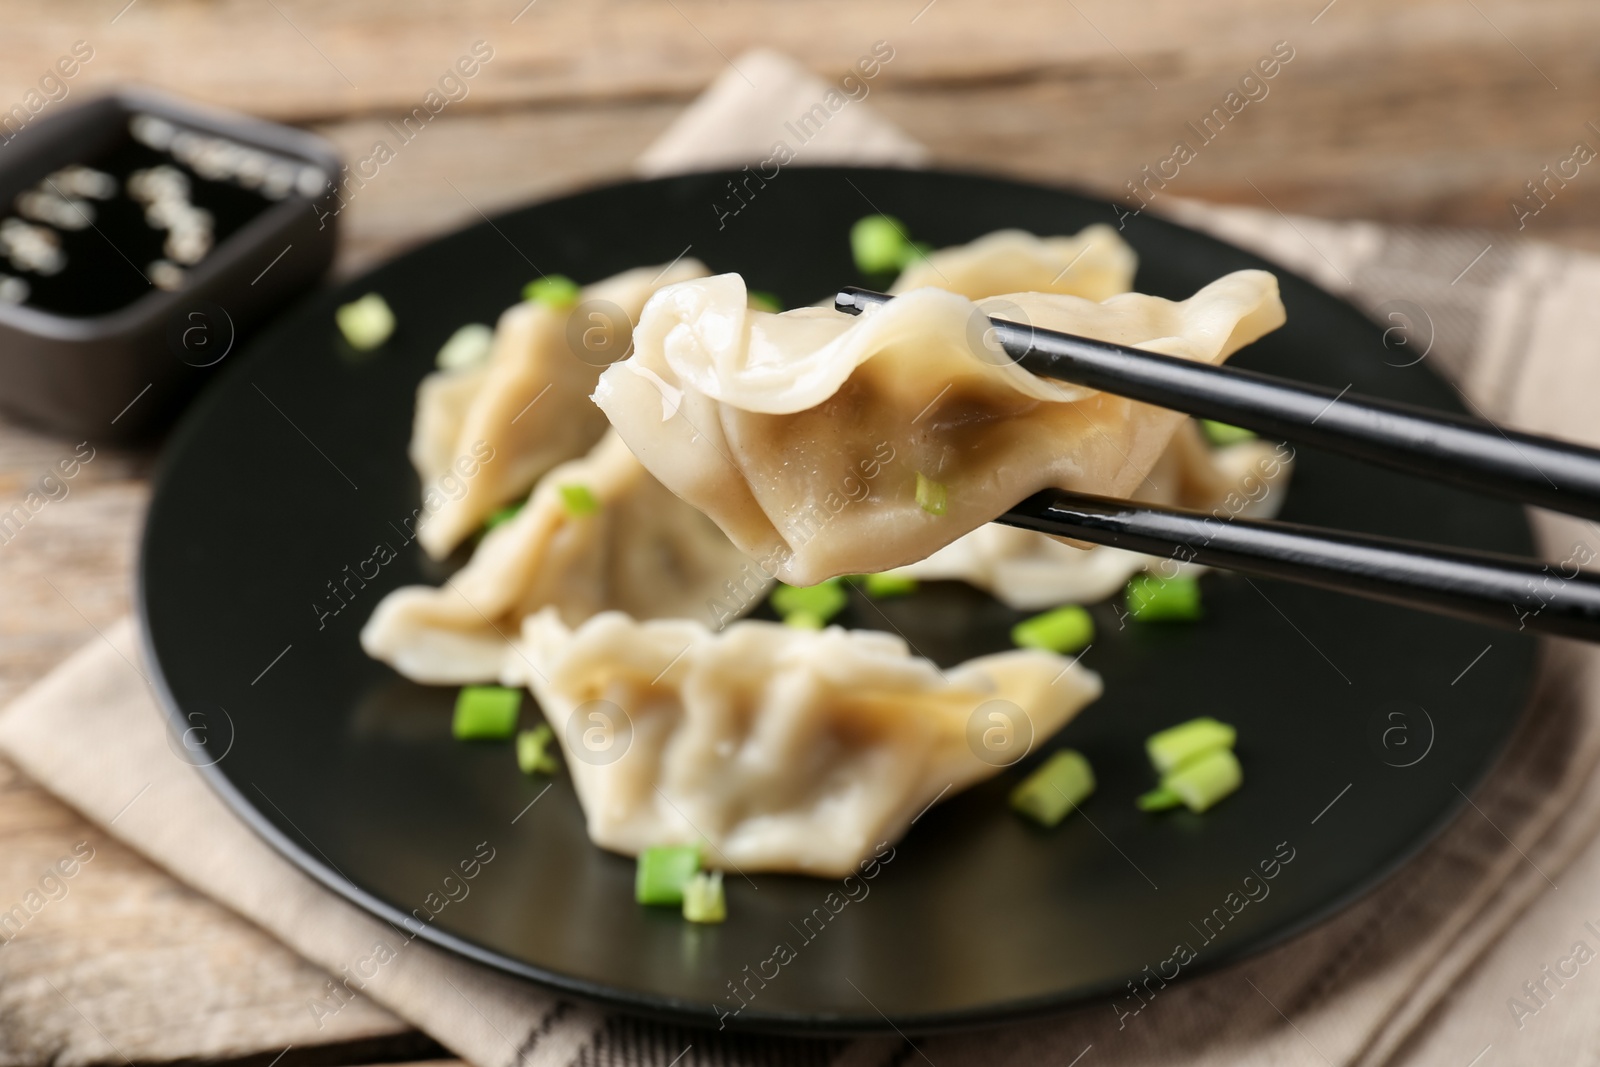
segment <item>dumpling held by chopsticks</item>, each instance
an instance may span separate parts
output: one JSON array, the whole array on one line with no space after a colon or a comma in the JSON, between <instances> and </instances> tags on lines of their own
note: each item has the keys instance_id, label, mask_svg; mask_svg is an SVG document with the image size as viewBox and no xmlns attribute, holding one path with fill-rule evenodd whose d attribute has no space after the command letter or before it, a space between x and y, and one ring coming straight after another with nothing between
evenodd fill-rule
<instances>
[{"instance_id":1,"label":"dumpling held by chopsticks","mask_svg":"<svg viewBox=\"0 0 1600 1067\"><path fill-rule=\"evenodd\" d=\"M827 309L807 308L775 315L747 309L745 283L732 273L668 286L650 298L635 334L635 354L602 374L594 398L641 462L668 488L712 517L738 546L789 584L808 585L839 574L883 571L922 559L1046 487L1126 497L1141 484L1185 416L1094 390L1035 377L994 347L985 316L992 315L1213 364L1284 323L1276 278L1254 269L1227 275L1180 303L1132 292L1097 302L1067 295L1022 293L977 302L934 288L915 289L856 318Z\"/></svg>"}]
</instances>

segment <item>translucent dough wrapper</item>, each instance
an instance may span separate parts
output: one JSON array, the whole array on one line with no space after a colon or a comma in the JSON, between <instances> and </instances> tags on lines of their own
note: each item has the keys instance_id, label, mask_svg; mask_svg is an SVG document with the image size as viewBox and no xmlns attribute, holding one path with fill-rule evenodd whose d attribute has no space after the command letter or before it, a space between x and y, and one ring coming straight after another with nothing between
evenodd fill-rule
<instances>
[{"instance_id":1,"label":"translucent dough wrapper","mask_svg":"<svg viewBox=\"0 0 1600 1067\"><path fill-rule=\"evenodd\" d=\"M982 731L1010 727L1039 745L1101 693L1099 676L1050 652L1022 650L981 657L942 672L893 635L872 631L804 630L748 619L716 632L690 621L639 622L617 613L600 614L572 631L551 611L530 618L524 627L525 677L561 743L594 843L625 855L660 845L700 843L707 866L743 872L786 871L837 878L849 873L880 844L895 842L923 809L1001 771L1003 763L980 758Z\"/></svg>"},{"instance_id":2,"label":"translucent dough wrapper","mask_svg":"<svg viewBox=\"0 0 1600 1067\"><path fill-rule=\"evenodd\" d=\"M839 574L884 571L926 558L1040 489L1053 486L1102 495L1128 497L1143 483L1186 416L1083 387L1037 378L994 348L988 314L1215 364L1285 321L1275 277L1263 271L1240 271L1217 280L1183 302L1129 293L1098 302L1061 294L1019 293L977 302L934 288L915 289L858 317L815 307L775 315L747 309L744 282L733 274L667 286L649 300L635 334L635 353L602 374L594 398L640 460L673 492L710 515L738 546L790 584L808 585ZM938 515L918 504L919 481L942 485L946 504Z\"/></svg>"}]
</instances>

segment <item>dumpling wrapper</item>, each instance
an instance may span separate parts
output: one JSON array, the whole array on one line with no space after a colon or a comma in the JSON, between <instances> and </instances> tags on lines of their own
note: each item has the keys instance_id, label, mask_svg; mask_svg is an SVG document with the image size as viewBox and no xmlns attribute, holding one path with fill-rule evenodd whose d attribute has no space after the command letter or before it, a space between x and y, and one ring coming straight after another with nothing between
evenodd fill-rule
<instances>
[{"instance_id":1,"label":"dumpling wrapper","mask_svg":"<svg viewBox=\"0 0 1600 1067\"><path fill-rule=\"evenodd\" d=\"M1027 713L1036 747L1101 694L1100 677L1050 652L1019 650L978 658L942 673L893 635L870 631L804 630L761 621L741 620L717 634L690 620L639 622L617 613L600 614L573 631L548 611L525 622L526 678L560 742L594 843L631 856L651 846L703 843L703 860L710 867L746 872L779 870L833 878L847 874L880 843L898 840L921 810L1001 770L977 757L967 743L969 720L980 706L1001 700ZM590 749L582 735L595 729L608 732Z\"/></svg>"},{"instance_id":2,"label":"dumpling wrapper","mask_svg":"<svg viewBox=\"0 0 1600 1067\"><path fill-rule=\"evenodd\" d=\"M976 300L1009 293L1028 292L1068 294L1099 302L1130 290L1137 267L1137 255L1110 224L1095 224L1070 237L1039 237L1017 229L995 231L966 244L935 251L912 262L898 278L890 292L898 294L925 287L939 288Z\"/></svg>"},{"instance_id":3,"label":"dumpling wrapper","mask_svg":"<svg viewBox=\"0 0 1600 1067\"><path fill-rule=\"evenodd\" d=\"M1122 590L1129 578L1157 562L1157 557L1107 546L1079 550L1042 533L991 523L977 528L924 560L896 569L893 574L925 580L961 580L982 589L1016 610L1036 610L1071 603L1095 603ZM1283 504L1293 463L1292 452L1283 455L1277 445L1263 441L1247 441L1214 449L1206 444L1193 420L1185 420L1144 484L1133 495L1134 500L1211 512L1220 518L1273 518ZM1192 564L1180 565L1185 573L1200 574L1207 568Z\"/></svg>"},{"instance_id":4,"label":"dumpling wrapper","mask_svg":"<svg viewBox=\"0 0 1600 1067\"><path fill-rule=\"evenodd\" d=\"M481 393L490 371L490 363L486 361L479 365L430 373L419 383L409 454L425 488L435 486L452 467L458 456L462 428L474 399ZM512 314L518 309L510 309L501 316L509 349L513 323L526 317ZM470 451L471 441L465 443Z\"/></svg>"},{"instance_id":5,"label":"dumpling wrapper","mask_svg":"<svg viewBox=\"0 0 1600 1067\"><path fill-rule=\"evenodd\" d=\"M926 559L891 572L908 578L961 580L985 590L1016 610L1035 610L1067 603L1093 603L1119 592L1129 578L1155 563L1154 557L1106 546L1074 548L1044 534L993 523L981 526ZM943 288L975 300L1012 292L1063 292L1101 301L1131 288L1138 257L1114 229L1101 223L1072 238L1039 238L1021 231L997 231L965 245L934 252L901 275L892 292L924 286ZM1185 420L1151 473L1132 495L1140 501L1218 512L1219 516L1271 518L1282 504L1292 459L1277 456L1274 446L1255 440L1215 450L1208 446L1192 421ZM1197 574L1207 568L1185 563L1181 570Z\"/></svg>"},{"instance_id":6,"label":"dumpling wrapper","mask_svg":"<svg viewBox=\"0 0 1600 1067\"><path fill-rule=\"evenodd\" d=\"M697 260L684 258L666 267L638 267L581 289L578 308L568 310L526 301L505 310L497 325L486 365L433 372L420 384L409 453L423 483L425 511L418 528L418 541L433 558L441 558L478 529L497 508L524 495L539 477L555 465L585 453L607 430L605 417L584 400L593 389L603 366L578 358L569 339L569 317L575 312L587 314L595 301L615 305L634 324L649 296L661 287L709 273ZM467 460L460 471L455 466L466 457L482 457L486 449L490 456L479 465Z\"/></svg>"},{"instance_id":7,"label":"dumpling wrapper","mask_svg":"<svg viewBox=\"0 0 1600 1067\"><path fill-rule=\"evenodd\" d=\"M1099 391L1038 378L985 344L982 316L993 306L1040 327L1093 337L1212 364L1284 323L1275 276L1251 269L1224 276L1181 303L1129 292L1098 303L1066 295L1021 293L977 303L933 288L916 289L857 317L812 307L775 315L747 309L743 279L731 273L665 287L648 302L635 333L635 353L602 374L594 398L638 457L664 485L715 519L735 543L788 583L805 586L840 574L885 571L925 558L1046 486L1125 498L1143 482L1185 416ZM930 514L915 500L919 473L947 488L946 514Z\"/></svg>"},{"instance_id":8,"label":"dumpling wrapper","mask_svg":"<svg viewBox=\"0 0 1600 1067\"><path fill-rule=\"evenodd\" d=\"M639 618L680 617L714 620L758 605L769 582L705 515L674 497L644 469L617 435L608 432L586 457L557 466L541 480L518 515L487 533L469 563L440 587L412 586L395 589L381 601L360 634L364 650L412 680L428 684L492 683L523 668L516 642L523 618L548 606L573 626L604 610L621 610ZM583 485L600 505L595 515L573 515L567 507L561 488Z\"/></svg>"}]
</instances>

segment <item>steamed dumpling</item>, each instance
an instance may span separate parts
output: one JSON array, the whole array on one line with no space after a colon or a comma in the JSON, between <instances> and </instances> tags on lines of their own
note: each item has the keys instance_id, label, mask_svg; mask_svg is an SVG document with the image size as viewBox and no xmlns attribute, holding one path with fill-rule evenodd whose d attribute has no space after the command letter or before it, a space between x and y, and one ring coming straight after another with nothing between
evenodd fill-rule
<instances>
[{"instance_id":1,"label":"steamed dumpling","mask_svg":"<svg viewBox=\"0 0 1600 1067\"><path fill-rule=\"evenodd\" d=\"M1004 294L1026 292L1069 294L1098 302L1131 289L1137 266L1137 254L1109 224L1095 224L1070 237L1040 237L1015 229L996 231L966 244L934 251L916 260L903 271L890 292L898 294L925 287L939 288L976 300Z\"/></svg>"},{"instance_id":2,"label":"steamed dumpling","mask_svg":"<svg viewBox=\"0 0 1600 1067\"><path fill-rule=\"evenodd\" d=\"M622 610L638 618L681 617L713 620L727 616L731 588L742 594L733 600L747 609L759 603L769 582L706 516L673 496L643 468L616 434L608 432L588 455L549 471L516 516L487 533L468 564L440 587L412 586L394 590L381 601L360 635L364 650L415 681L436 684L493 683L505 673L507 659L521 659L513 643L526 616L547 607L572 626L604 610ZM580 488L599 506L592 514L575 513L562 491Z\"/></svg>"},{"instance_id":3,"label":"steamed dumpling","mask_svg":"<svg viewBox=\"0 0 1600 1067\"><path fill-rule=\"evenodd\" d=\"M572 630L547 611L524 624L522 675L505 681L529 683L561 744L595 844L633 855L654 845L703 843L704 862L715 868L843 876L882 842L897 840L923 808L999 771L969 748L969 724L1031 721L1033 744L1041 743L1101 693L1101 681L1093 672L1047 652L1020 650L982 657L941 673L931 662L911 656L904 642L890 634L834 628L815 632L747 619L716 633L692 621L638 622L618 613L604 613ZM1027 743L1018 729L1018 753L995 762L1014 762Z\"/></svg>"},{"instance_id":4,"label":"steamed dumpling","mask_svg":"<svg viewBox=\"0 0 1600 1067\"><path fill-rule=\"evenodd\" d=\"M981 526L925 559L892 572L909 578L962 580L985 590L1016 610L1035 610L1067 603L1094 603L1121 590L1128 579L1151 564L1153 557L1107 546L1074 548L1044 534L993 523ZM1101 300L1131 288L1137 256L1110 225L1092 225L1074 238L1039 238L1020 231L999 231L965 245L936 252L909 268L895 284L894 293L926 285L946 289L976 300L1012 292L1059 292ZM1282 504L1291 462L1269 445L1255 440L1218 449L1209 448L1192 421L1184 421L1155 467L1131 496L1142 501L1254 518L1272 518ZM1186 570L1201 571L1205 568L1185 564Z\"/></svg>"},{"instance_id":5,"label":"steamed dumpling","mask_svg":"<svg viewBox=\"0 0 1600 1067\"><path fill-rule=\"evenodd\" d=\"M807 585L844 573L884 571L922 559L1048 486L1125 497L1141 485L1185 416L1098 391L1037 378L986 345L982 315L993 306L1044 327L1215 364L1285 321L1275 277L1263 271L1240 271L1213 282L1184 302L1128 293L1098 303L1066 295L1022 293L976 304L956 294L923 287L857 317L811 307L777 315L747 310L744 282L734 274L667 286L648 302L636 333L634 355L603 373L594 398L642 462L671 490L712 517L742 549L790 584ZM942 515L918 505L918 484L946 497Z\"/></svg>"},{"instance_id":6,"label":"steamed dumpling","mask_svg":"<svg viewBox=\"0 0 1600 1067\"><path fill-rule=\"evenodd\" d=\"M580 359L568 334L590 328L590 323L570 321L574 313L590 316L599 302L615 306L633 324L648 297L661 286L707 274L705 266L687 257L669 266L637 268L582 288L577 309L560 309L533 302L521 302L503 313L496 328L490 356L486 365L430 373L419 387L410 454L423 484L425 507L417 538L429 555L440 559L479 528L497 508L524 495L538 478L556 464L583 454L606 432L606 419L585 400L599 376L601 359ZM602 311L592 326L612 333L625 346L624 323L605 320L616 315Z\"/></svg>"},{"instance_id":7,"label":"steamed dumpling","mask_svg":"<svg viewBox=\"0 0 1600 1067\"><path fill-rule=\"evenodd\" d=\"M458 456L457 448L461 441L461 430L473 401L482 391L491 369L488 362L474 366L430 373L419 384L409 451L411 460L425 488L436 486L451 470ZM495 337L505 336L509 346L512 322L526 318L513 307L502 316L503 333L497 333Z\"/></svg>"},{"instance_id":8,"label":"steamed dumpling","mask_svg":"<svg viewBox=\"0 0 1600 1067\"><path fill-rule=\"evenodd\" d=\"M1016 610L1035 610L1068 603L1091 604L1122 590L1128 579L1155 562L1152 556L1107 546L1079 549L1037 532L991 523L976 529L922 561L894 570L894 574L921 579L961 580L982 589ZM1247 441L1215 449L1207 445L1192 420L1184 420L1166 451L1132 498L1145 502L1211 512L1222 518L1273 518L1283 503L1292 466L1292 453L1266 441Z\"/></svg>"}]
</instances>

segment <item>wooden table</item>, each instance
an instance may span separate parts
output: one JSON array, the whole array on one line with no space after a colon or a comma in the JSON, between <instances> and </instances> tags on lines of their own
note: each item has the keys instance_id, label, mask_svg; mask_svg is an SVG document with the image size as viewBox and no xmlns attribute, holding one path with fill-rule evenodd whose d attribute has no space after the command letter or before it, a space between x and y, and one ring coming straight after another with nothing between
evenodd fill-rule
<instances>
[{"instance_id":1,"label":"wooden table","mask_svg":"<svg viewBox=\"0 0 1600 1067\"><path fill-rule=\"evenodd\" d=\"M367 0L9 0L0 32L0 112L10 109L77 40L94 49L55 109L107 85L133 80L318 130L356 160L479 40L494 51L481 73L349 205L341 275L486 213L618 175L697 93L750 46L776 46L835 78L882 39L895 48L869 103L930 147L938 163L992 170L1119 195L1161 162L1279 41L1294 57L1178 174L1162 192L1319 215L1519 230L1513 202L1584 143L1600 148L1600 7L1591 0L1145 0L893 0L462 0L434 5ZM252 927L185 889L0 763L0 911L36 884L45 867L82 840L97 848L95 864L0 953L0 1065L215 1058L291 1064L428 1058L442 1051L378 1008L362 1003L319 1031L305 1003L325 978ZM64 501L50 504L0 552L0 702L13 696L130 608L130 575L153 453L102 446ZM1521 218L1529 236L1600 249L1600 164L1546 185L1538 214ZM0 422L0 511L76 443Z\"/></svg>"}]
</instances>

